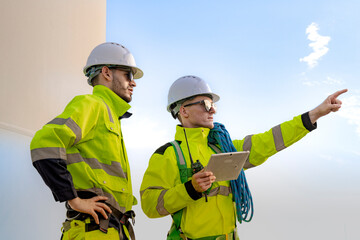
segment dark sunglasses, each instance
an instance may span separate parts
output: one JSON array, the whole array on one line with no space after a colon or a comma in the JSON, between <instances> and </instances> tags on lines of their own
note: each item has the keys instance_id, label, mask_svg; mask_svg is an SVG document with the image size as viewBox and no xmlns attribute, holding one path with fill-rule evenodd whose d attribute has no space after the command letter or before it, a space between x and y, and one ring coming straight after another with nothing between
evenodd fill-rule
<instances>
[{"instance_id":1,"label":"dark sunglasses","mask_svg":"<svg viewBox=\"0 0 360 240\"><path fill-rule=\"evenodd\" d=\"M191 103L184 105L184 107L185 107L197 104L202 104L205 108L205 110L209 112L211 109L212 107L216 112L216 107L215 103L210 101L211 100L204 99L206 100L202 100L197 102Z\"/></svg>"},{"instance_id":2,"label":"dark sunglasses","mask_svg":"<svg viewBox=\"0 0 360 240\"><path fill-rule=\"evenodd\" d=\"M127 77L129 81L133 81L134 79L134 77L131 69L129 68L113 67L109 67L109 68L123 71L127 72Z\"/></svg>"}]
</instances>

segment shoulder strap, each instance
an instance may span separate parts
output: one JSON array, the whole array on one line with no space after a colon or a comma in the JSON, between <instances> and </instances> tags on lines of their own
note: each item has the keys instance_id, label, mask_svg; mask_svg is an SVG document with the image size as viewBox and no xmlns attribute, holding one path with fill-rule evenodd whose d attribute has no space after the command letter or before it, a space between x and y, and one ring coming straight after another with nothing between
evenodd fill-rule
<instances>
[{"instance_id":1,"label":"shoulder strap","mask_svg":"<svg viewBox=\"0 0 360 240\"><path fill-rule=\"evenodd\" d=\"M187 182L188 176L188 171L185 159L183 153L179 144L177 141L173 141L169 143L173 146L176 155L177 161L178 166L180 175L181 182L183 183Z\"/></svg>"},{"instance_id":2,"label":"shoulder strap","mask_svg":"<svg viewBox=\"0 0 360 240\"><path fill-rule=\"evenodd\" d=\"M185 159L181 148L178 142L177 141L173 141L169 143L173 146L176 155L180 176L181 182L183 183L187 182L188 176L191 176L191 170L190 168L190 172L187 167ZM173 221L173 225L170 230L169 232L169 236L177 235L182 234L180 227L182 215L183 213L183 208L172 215ZM210 148L216 153L221 153L221 150L216 145L212 144L209 143ZM168 237L168 239L172 239L170 238Z\"/></svg>"},{"instance_id":3,"label":"shoulder strap","mask_svg":"<svg viewBox=\"0 0 360 240\"><path fill-rule=\"evenodd\" d=\"M208 143L208 146L217 154L218 153L222 153L221 149L215 145L211 143Z\"/></svg>"},{"instance_id":4,"label":"shoulder strap","mask_svg":"<svg viewBox=\"0 0 360 240\"><path fill-rule=\"evenodd\" d=\"M185 159L183 153L179 144L177 141L173 141L169 143L173 146L176 155L180 176L181 182L184 183L187 181L188 177L188 171ZM174 234L176 235L181 233L180 227L183 210L184 209L182 209L172 214L173 222L174 227L172 227L169 233L169 235L173 235Z\"/></svg>"},{"instance_id":5,"label":"shoulder strap","mask_svg":"<svg viewBox=\"0 0 360 240\"><path fill-rule=\"evenodd\" d=\"M192 175L191 172L191 168L190 171L187 167L185 159L181 148L178 142L177 141L173 141L169 143L173 146L176 155L177 161L178 166L180 175L181 182L183 183L187 182L188 177ZM208 142L209 147L216 153L220 153L222 152L220 148L213 144L209 143Z\"/></svg>"}]
</instances>

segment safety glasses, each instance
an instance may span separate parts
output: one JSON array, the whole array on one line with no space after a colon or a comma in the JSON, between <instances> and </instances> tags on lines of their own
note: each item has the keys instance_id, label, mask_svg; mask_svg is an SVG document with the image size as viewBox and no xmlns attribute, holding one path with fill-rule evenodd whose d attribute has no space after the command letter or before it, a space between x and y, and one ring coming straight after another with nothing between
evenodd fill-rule
<instances>
[{"instance_id":1,"label":"safety glasses","mask_svg":"<svg viewBox=\"0 0 360 240\"><path fill-rule=\"evenodd\" d=\"M216 107L215 103L210 101L211 100L204 99L206 100L202 100L197 102L191 103L184 105L184 107L187 107L192 105L201 104L205 107L205 110L209 112L211 109L212 107L216 112Z\"/></svg>"},{"instance_id":2,"label":"safety glasses","mask_svg":"<svg viewBox=\"0 0 360 240\"><path fill-rule=\"evenodd\" d=\"M129 81L133 81L134 79L133 73L132 72L130 68L124 68L116 66L117 67L111 67L109 68L119 70L127 72L127 77Z\"/></svg>"}]
</instances>

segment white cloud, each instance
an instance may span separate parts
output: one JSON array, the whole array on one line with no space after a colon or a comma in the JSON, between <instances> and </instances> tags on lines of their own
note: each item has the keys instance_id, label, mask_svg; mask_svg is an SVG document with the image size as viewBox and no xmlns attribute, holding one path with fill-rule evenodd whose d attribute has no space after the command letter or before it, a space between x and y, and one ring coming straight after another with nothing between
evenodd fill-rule
<instances>
[{"instance_id":1,"label":"white cloud","mask_svg":"<svg viewBox=\"0 0 360 240\"><path fill-rule=\"evenodd\" d=\"M300 58L300 62L306 62L310 68L314 67L318 64L318 60L328 52L329 48L327 47L326 47L329 42L331 38L328 36L321 36L318 32L319 29L317 24L316 23L312 23L307 27L306 32L307 35L308 33L308 38L311 42L309 45L313 50L314 51L307 56L303 58Z\"/></svg>"},{"instance_id":2,"label":"white cloud","mask_svg":"<svg viewBox=\"0 0 360 240\"><path fill-rule=\"evenodd\" d=\"M356 125L356 131L360 137L360 95L353 95L342 100L343 103L341 111L339 111L339 116L340 116L347 119L350 124Z\"/></svg>"},{"instance_id":3,"label":"white cloud","mask_svg":"<svg viewBox=\"0 0 360 240\"><path fill-rule=\"evenodd\" d=\"M310 86L310 87L324 85L344 85L345 83L346 82L340 79L336 79L328 76L325 80L311 80L307 77L305 73L302 73L301 76L301 81L303 85Z\"/></svg>"},{"instance_id":4,"label":"white cloud","mask_svg":"<svg viewBox=\"0 0 360 240\"><path fill-rule=\"evenodd\" d=\"M324 84L333 85L343 85L344 83L344 81L342 80L332 78L328 76L327 79L322 81Z\"/></svg>"}]
</instances>

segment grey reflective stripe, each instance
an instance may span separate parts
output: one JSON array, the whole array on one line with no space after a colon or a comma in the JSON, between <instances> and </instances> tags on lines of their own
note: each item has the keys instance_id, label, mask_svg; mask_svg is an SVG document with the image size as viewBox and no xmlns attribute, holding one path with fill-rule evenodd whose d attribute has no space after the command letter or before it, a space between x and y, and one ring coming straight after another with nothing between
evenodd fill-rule
<instances>
[{"instance_id":1,"label":"grey reflective stripe","mask_svg":"<svg viewBox=\"0 0 360 240\"><path fill-rule=\"evenodd\" d=\"M122 212L123 213L125 213L126 209L125 207L119 205L119 203L118 203L113 195L107 192L103 191L103 189L93 187L95 188L83 189L76 189L77 192L85 191L87 192L91 192L97 195L98 196L104 196L108 197L108 200L106 200L106 204L107 203L116 209Z\"/></svg>"},{"instance_id":2,"label":"grey reflective stripe","mask_svg":"<svg viewBox=\"0 0 360 240\"><path fill-rule=\"evenodd\" d=\"M222 153L220 147L219 149L216 145L209 143L207 144L217 153Z\"/></svg>"},{"instance_id":3,"label":"grey reflective stripe","mask_svg":"<svg viewBox=\"0 0 360 240\"><path fill-rule=\"evenodd\" d=\"M251 139L253 135L249 135L245 137L243 145L243 150L246 151L251 151L252 144L252 140Z\"/></svg>"},{"instance_id":4,"label":"grey reflective stripe","mask_svg":"<svg viewBox=\"0 0 360 240\"><path fill-rule=\"evenodd\" d=\"M209 196L214 196L219 195L228 196L231 192L232 194L232 192L230 187L220 185L220 186L213 189L212 188L208 195Z\"/></svg>"},{"instance_id":5,"label":"grey reflective stripe","mask_svg":"<svg viewBox=\"0 0 360 240\"><path fill-rule=\"evenodd\" d=\"M75 163L84 162L88 164L92 169L102 169L109 175L124 178L128 178L124 172L120 163L118 162L111 162L111 165L99 162L96 158L83 158L79 153L71 154L66 154L65 148L50 147L52 148L40 148L31 150L31 157L33 162L40 160L47 159L61 159L65 160L67 165Z\"/></svg>"},{"instance_id":6,"label":"grey reflective stripe","mask_svg":"<svg viewBox=\"0 0 360 240\"><path fill-rule=\"evenodd\" d=\"M249 135L245 137L243 145L243 150L246 151L251 151L252 145L252 136L254 135ZM249 162L249 157L248 157L244 165L244 168L247 169L254 167L257 167Z\"/></svg>"},{"instance_id":7,"label":"grey reflective stripe","mask_svg":"<svg viewBox=\"0 0 360 240\"><path fill-rule=\"evenodd\" d=\"M173 147L174 145L178 154L179 160L181 165L186 165L185 162L184 157L181 150L179 145L177 141L172 141L173 145Z\"/></svg>"},{"instance_id":8,"label":"grey reflective stripe","mask_svg":"<svg viewBox=\"0 0 360 240\"><path fill-rule=\"evenodd\" d=\"M65 119L63 118L56 118L51 121L46 124L48 124L65 125L69 127L76 136L74 143L75 144L81 140L82 138L82 133L81 129L75 121L70 118Z\"/></svg>"},{"instance_id":9,"label":"grey reflective stripe","mask_svg":"<svg viewBox=\"0 0 360 240\"><path fill-rule=\"evenodd\" d=\"M143 194L146 190L151 189L157 189L161 190L165 188L158 186L151 186L141 191L140 190L140 194L141 198Z\"/></svg>"},{"instance_id":10,"label":"grey reflective stripe","mask_svg":"<svg viewBox=\"0 0 360 240\"><path fill-rule=\"evenodd\" d=\"M165 209L164 204L164 196L168 189L164 189L163 187L155 186L151 186L145 189L140 192L141 198L142 196L146 190L153 189L155 189L162 190L159 196L157 201L157 205L156 208L159 214L163 216L169 215L170 213Z\"/></svg>"},{"instance_id":11,"label":"grey reflective stripe","mask_svg":"<svg viewBox=\"0 0 360 240\"><path fill-rule=\"evenodd\" d=\"M252 164L251 164L249 160L249 156L245 163L243 167L245 169L249 169L257 166Z\"/></svg>"},{"instance_id":12,"label":"grey reflective stripe","mask_svg":"<svg viewBox=\"0 0 360 240\"><path fill-rule=\"evenodd\" d=\"M114 123L112 116L111 111L109 107L105 102L106 101L103 101L107 108L110 122Z\"/></svg>"},{"instance_id":13,"label":"grey reflective stripe","mask_svg":"<svg viewBox=\"0 0 360 240\"><path fill-rule=\"evenodd\" d=\"M127 178L127 177L122 168L120 163L112 161L110 165L103 163L99 162L96 158L84 158L78 153L74 153L76 154L68 154L67 157L67 162L66 160L67 165L80 162L84 162L88 164L92 169L102 169L109 175L118 177Z\"/></svg>"},{"instance_id":14,"label":"grey reflective stripe","mask_svg":"<svg viewBox=\"0 0 360 240\"><path fill-rule=\"evenodd\" d=\"M49 147L47 148L39 148L31 150L31 154L32 162L33 162L44 159L66 159L66 149L64 148L53 147Z\"/></svg>"},{"instance_id":15,"label":"grey reflective stripe","mask_svg":"<svg viewBox=\"0 0 360 240\"><path fill-rule=\"evenodd\" d=\"M160 193L160 194L158 198L157 204L156 208L159 214L163 216L164 216L171 214L165 209L164 204L164 197L165 193L169 190L165 189Z\"/></svg>"},{"instance_id":16,"label":"grey reflective stripe","mask_svg":"<svg viewBox=\"0 0 360 240\"><path fill-rule=\"evenodd\" d=\"M285 146L281 130L281 126L279 125L276 126L272 128L272 132L276 149L278 152L286 148L286 146Z\"/></svg>"}]
</instances>

